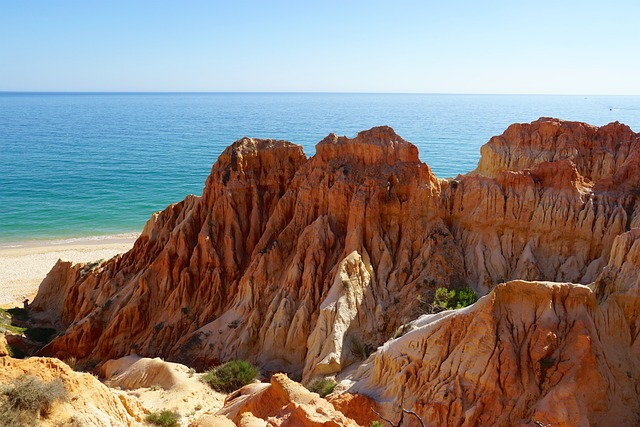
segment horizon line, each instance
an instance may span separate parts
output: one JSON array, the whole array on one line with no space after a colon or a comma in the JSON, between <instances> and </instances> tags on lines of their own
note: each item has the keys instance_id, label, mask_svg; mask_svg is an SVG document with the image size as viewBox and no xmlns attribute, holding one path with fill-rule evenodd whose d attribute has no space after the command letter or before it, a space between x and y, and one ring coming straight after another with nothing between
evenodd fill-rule
<instances>
[{"instance_id":1,"label":"horizon line","mask_svg":"<svg viewBox=\"0 0 640 427\"><path fill-rule=\"evenodd\" d=\"M632 96L640 96L640 94L581 93L501 93L479 92L374 92L356 91L352 92L344 91L76 91L72 90L68 91L64 90L60 91L56 90L0 90L0 94L219 94L316 94L339 95L449 95L494 96L598 96L613 96L617 97Z\"/></svg>"}]
</instances>

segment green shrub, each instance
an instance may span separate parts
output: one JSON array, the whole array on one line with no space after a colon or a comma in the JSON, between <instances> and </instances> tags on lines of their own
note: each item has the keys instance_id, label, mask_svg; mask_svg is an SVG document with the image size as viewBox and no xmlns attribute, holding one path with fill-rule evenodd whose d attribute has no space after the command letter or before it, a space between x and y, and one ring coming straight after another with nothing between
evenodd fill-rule
<instances>
[{"instance_id":1,"label":"green shrub","mask_svg":"<svg viewBox=\"0 0 640 427\"><path fill-rule=\"evenodd\" d=\"M381 422L376 420L377 421L372 421L370 425L370 427L382 427L382 423Z\"/></svg>"},{"instance_id":2,"label":"green shrub","mask_svg":"<svg viewBox=\"0 0 640 427\"><path fill-rule=\"evenodd\" d=\"M169 410L164 410L160 412L153 412L146 416L146 421L159 426L169 427L176 426L178 422L179 414Z\"/></svg>"},{"instance_id":3,"label":"green shrub","mask_svg":"<svg viewBox=\"0 0 640 427\"><path fill-rule=\"evenodd\" d=\"M314 392L320 395L320 397L324 397L331 393L334 389L337 384L335 380L331 378L326 378L320 379L320 378L312 381L307 385L307 389L312 392Z\"/></svg>"},{"instance_id":4,"label":"green shrub","mask_svg":"<svg viewBox=\"0 0 640 427\"><path fill-rule=\"evenodd\" d=\"M10 309L10 310L0 309L0 333L7 331L18 334L23 334L27 328L23 327L16 326L12 324L14 316L11 310L17 310L19 309ZM18 320L22 320L17 317L16 318Z\"/></svg>"},{"instance_id":5,"label":"green shrub","mask_svg":"<svg viewBox=\"0 0 640 427\"><path fill-rule=\"evenodd\" d=\"M18 425L26 423L29 424L39 416L45 418L49 415L54 401L61 401L67 399L67 394L62 382L59 378L49 383L45 383L38 378L33 376L23 375L11 384L0 387L0 396L2 399L2 404L0 408L0 420L2 420L4 425Z\"/></svg>"},{"instance_id":6,"label":"green shrub","mask_svg":"<svg viewBox=\"0 0 640 427\"><path fill-rule=\"evenodd\" d=\"M216 390L225 393L229 393L238 389L247 384L251 383L258 376L258 370L248 362L243 360L235 360L226 363L210 370L203 376L202 380Z\"/></svg>"},{"instance_id":7,"label":"green shrub","mask_svg":"<svg viewBox=\"0 0 640 427\"><path fill-rule=\"evenodd\" d=\"M71 369L75 371L79 371L79 367L77 358L74 356L70 356L62 361L68 365Z\"/></svg>"},{"instance_id":8,"label":"green shrub","mask_svg":"<svg viewBox=\"0 0 640 427\"><path fill-rule=\"evenodd\" d=\"M449 290L443 287L441 287L436 290L434 298L433 305L441 309L456 309L463 308L477 301L477 296L470 288L456 289Z\"/></svg>"}]
</instances>

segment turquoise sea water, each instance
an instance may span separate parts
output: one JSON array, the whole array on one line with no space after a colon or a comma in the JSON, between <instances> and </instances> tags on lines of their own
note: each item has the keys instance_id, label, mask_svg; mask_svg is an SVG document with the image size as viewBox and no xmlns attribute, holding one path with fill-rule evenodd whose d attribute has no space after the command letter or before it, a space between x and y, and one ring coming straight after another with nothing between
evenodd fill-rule
<instances>
[{"instance_id":1,"label":"turquoise sea water","mask_svg":"<svg viewBox=\"0 0 640 427\"><path fill-rule=\"evenodd\" d=\"M243 136L285 139L302 145L308 156L313 155L315 144L330 132L353 137L359 131L379 125L391 125L399 135L418 146L421 157L439 177L448 177L474 169L479 158L479 147L514 122L529 122L545 115L603 125L615 120L628 124L635 132L640 131L640 97L566 96L335 94L267 94L263 93L143 94L0 93L0 245L36 239L52 239L113 234L140 231L151 213L182 199L189 193L200 194L211 166L225 147Z\"/></svg>"}]
</instances>

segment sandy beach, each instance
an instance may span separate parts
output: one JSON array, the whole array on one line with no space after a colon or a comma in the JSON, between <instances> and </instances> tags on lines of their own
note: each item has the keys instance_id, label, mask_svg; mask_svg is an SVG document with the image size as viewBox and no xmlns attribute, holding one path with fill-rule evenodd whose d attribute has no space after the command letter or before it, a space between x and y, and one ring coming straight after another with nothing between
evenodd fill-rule
<instances>
[{"instance_id":1,"label":"sandy beach","mask_svg":"<svg viewBox=\"0 0 640 427\"><path fill-rule=\"evenodd\" d=\"M124 234L113 236L103 236L52 241L38 241L4 246L0 244L0 306L4 307L17 305L21 306L23 294L32 300L37 292L38 286L59 259L76 262L87 262L110 258L116 254L125 252L132 248L138 234Z\"/></svg>"}]
</instances>

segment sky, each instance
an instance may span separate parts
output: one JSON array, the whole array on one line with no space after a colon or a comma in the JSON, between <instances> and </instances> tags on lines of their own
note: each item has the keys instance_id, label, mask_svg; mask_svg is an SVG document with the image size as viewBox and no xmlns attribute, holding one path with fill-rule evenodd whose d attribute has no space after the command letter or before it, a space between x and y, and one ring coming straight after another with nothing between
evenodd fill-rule
<instances>
[{"instance_id":1,"label":"sky","mask_svg":"<svg viewBox=\"0 0 640 427\"><path fill-rule=\"evenodd\" d=\"M321 92L579 94L640 95L640 33L637 22L640 15L639 0L582 1L566 0L513 1L345 0L304 1L248 0L203 1L37 0L22 1L0 0L0 91Z\"/></svg>"}]
</instances>

